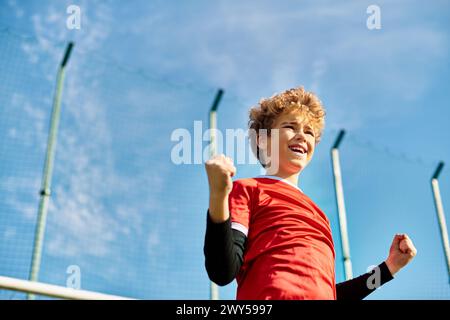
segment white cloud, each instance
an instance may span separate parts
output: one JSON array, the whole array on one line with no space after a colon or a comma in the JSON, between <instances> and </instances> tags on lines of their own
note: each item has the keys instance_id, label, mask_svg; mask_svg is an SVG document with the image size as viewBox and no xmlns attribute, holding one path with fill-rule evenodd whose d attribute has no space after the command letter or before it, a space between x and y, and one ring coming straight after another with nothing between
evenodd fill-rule
<instances>
[{"instance_id":1,"label":"white cloud","mask_svg":"<svg viewBox=\"0 0 450 320\"><path fill-rule=\"evenodd\" d=\"M31 221L35 219L38 208L37 204L38 196L38 192L40 189L40 177L35 173L34 175L23 175L13 176L5 178L0 181L0 190L5 196L3 201L16 212L22 214L27 220Z\"/></svg>"},{"instance_id":2,"label":"white cloud","mask_svg":"<svg viewBox=\"0 0 450 320\"><path fill-rule=\"evenodd\" d=\"M14 115L19 110L21 110L20 115L20 121L14 125L17 127L10 129L10 137L14 139L18 139L26 146L38 146L41 151L45 149L46 139L47 135L45 131L48 124L47 121L47 116L43 108L47 107L37 101L32 103L28 97L20 93L14 92L11 98L11 103L8 107Z\"/></svg>"},{"instance_id":3,"label":"white cloud","mask_svg":"<svg viewBox=\"0 0 450 320\"><path fill-rule=\"evenodd\" d=\"M359 2L346 2L337 6L331 1L317 5L314 1L290 6L274 2L237 2L223 1L218 4L210 5L203 11L188 15L177 24L164 23L164 19L150 20L147 26L144 19L132 27L137 31L152 30L155 36L146 38L142 45L147 51L157 49L161 54L158 66L169 70L189 65L213 86L225 87L245 101L257 102L260 98L291 87L301 85L322 95L334 90L324 91L323 84L330 85L329 76L337 77L337 87L344 82L350 87L357 87L361 84L357 77L348 76L360 72L372 82L364 85L365 92L356 91L352 96L355 100L377 91L379 83L386 84L386 93L401 97L407 102L415 101L424 94L433 80L422 75L425 67L432 58L443 59L448 47L444 30L437 29L430 25L412 26L407 23L408 13L406 2L382 7L383 25L381 30L372 32L366 29L367 6ZM343 122L348 129L356 128L366 121L367 116L388 117L393 109L386 106L376 110L362 110L360 104L340 101L346 107L340 106L332 110L338 123L327 122L334 127ZM183 52L182 56L175 60L163 52ZM169 22L171 12L162 12L159 16L166 14ZM403 67L406 60L412 64L410 68ZM350 66L350 71L340 70L344 65ZM380 70L380 60L385 66ZM202 29L201 36L194 36ZM166 37L157 37L164 32ZM210 18L213 10L214 17Z\"/></svg>"},{"instance_id":4,"label":"white cloud","mask_svg":"<svg viewBox=\"0 0 450 320\"><path fill-rule=\"evenodd\" d=\"M16 235L17 233L17 231L15 227L8 226L5 230L3 235L3 239L6 241L13 239Z\"/></svg>"},{"instance_id":5,"label":"white cloud","mask_svg":"<svg viewBox=\"0 0 450 320\"><path fill-rule=\"evenodd\" d=\"M15 128L10 128L8 131L8 137L13 139L17 137L18 133L17 134L17 129Z\"/></svg>"},{"instance_id":6,"label":"white cloud","mask_svg":"<svg viewBox=\"0 0 450 320\"><path fill-rule=\"evenodd\" d=\"M313 62L312 80L311 89L311 90L317 94L320 94L320 81L327 69L327 64L325 63L327 62L322 59L318 59Z\"/></svg>"},{"instance_id":7,"label":"white cloud","mask_svg":"<svg viewBox=\"0 0 450 320\"><path fill-rule=\"evenodd\" d=\"M8 3L8 4L13 11L17 19L18 18L22 18L24 15L24 10L19 7L18 6L16 1L14 0L9 0Z\"/></svg>"},{"instance_id":8,"label":"white cloud","mask_svg":"<svg viewBox=\"0 0 450 320\"><path fill-rule=\"evenodd\" d=\"M155 250L162 250L159 247L161 243L161 241L158 229L156 229L149 232L148 241L148 249L151 255L155 253Z\"/></svg>"},{"instance_id":9,"label":"white cloud","mask_svg":"<svg viewBox=\"0 0 450 320\"><path fill-rule=\"evenodd\" d=\"M107 5L97 4L94 17L86 14L88 6L85 2L80 5L84 10L82 36L74 49L73 60L66 81L63 97L62 119L70 119L70 123L59 128L53 184L53 192L49 207L47 242L49 254L77 258L87 261L93 256L120 260L120 253L116 251L120 236L131 236L135 232L142 233L142 213L154 204L151 198L141 203L130 204L126 207L115 203L110 207L105 207L105 200L117 196L118 191L129 192L128 187L134 187L141 191L151 177L122 177L114 168L113 146L105 108L96 91L92 88L89 74L84 68L89 58L89 53L101 47L102 41L108 38L110 23ZM69 30L59 26L64 19L65 12L56 11L52 6L31 17L36 39L34 43L25 43L22 47L32 63L43 62L48 82L53 82L55 77L54 70L62 56L61 45L67 37ZM33 107L24 96L15 95L12 102L23 110L28 119L25 123L32 123L36 126L31 130L23 130L34 135L47 135L46 114L43 110ZM11 198L9 204L28 216L36 216L37 204L22 205L16 198ZM29 179L22 181L15 176L3 182L4 187L12 191L19 190L30 183Z\"/></svg>"}]
</instances>

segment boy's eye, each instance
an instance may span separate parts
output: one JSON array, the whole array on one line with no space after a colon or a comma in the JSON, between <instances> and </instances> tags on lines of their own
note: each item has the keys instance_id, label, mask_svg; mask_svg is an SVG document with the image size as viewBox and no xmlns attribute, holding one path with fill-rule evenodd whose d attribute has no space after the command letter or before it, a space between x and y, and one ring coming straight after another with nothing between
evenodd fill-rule
<instances>
[{"instance_id":1,"label":"boy's eye","mask_svg":"<svg viewBox=\"0 0 450 320\"><path fill-rule=\"evenodd\" d=\"M312 136L314 136L314 132L310 131L307 131L306 133Z\"/></svg>"},{"instance_id":2,"label":"boy's eye","mask_svg":"<svg viewBox=\"0 0 450 320\"><path fill-rule=\"evenodd\" d=\"M293 129L295 128L292 126L284 126L284 128L288 128Z\"/></svg>"}]
</instances>

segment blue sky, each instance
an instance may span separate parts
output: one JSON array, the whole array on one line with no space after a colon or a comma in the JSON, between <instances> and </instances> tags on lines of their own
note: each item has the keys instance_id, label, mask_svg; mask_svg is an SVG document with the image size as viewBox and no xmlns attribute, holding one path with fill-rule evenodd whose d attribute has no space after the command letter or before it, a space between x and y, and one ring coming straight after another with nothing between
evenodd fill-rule
<instances>
[{"instance_id":1,"label":"blue sky","mask_svg":"<svg viewBox=\"0 0 450 320\"><path fill-rule=\"evenodd\" d=\"M327 109L326 129L312 164L302 174L299 185L330 217L336 248L336 277L338 282L344 279L329 152L338 130L344 127L348 133L342 144L341 155L352 261L355 276L386 258L392 238L396 232L408 232L418 250L418 255L394 280L372 295L370 299L450 299L450 289L429 180L438 162L450 160L448 119L449 79L449 2L440 0L428 5L418 1L328 1L134 1L132 5L117 1L4 1L0 2L0 181L0 274L24 278L28 276L41 175L57 65L69 39L76 42L67 70L53 184L53 194L49 212L40 280L65 286L67 266L78 265L81 270L81 286L85 289L148 299L207 299L209 295L202 251L208 195L207 179L202 165L174 165L170 160L172 131L181 127L192 131L197 119L207 126L207 112L218 87L225 88L225 94L219 109L219 129L246 128L248 108L276 92L302 85L318 94ZM66 29L66 9L71 3L81 7L81 30ZM366 8L373 3L381 8L381 30L368 30ZM445 209L450 204L450 181L446 166L439 182ZM256 176L260 171L257 165L239 165L237 178ZM219 290L223 299L234 299L236 285L232 284ZM21 298L8 292L0 292L2 298Z\"/></svg>"}]
</instances>

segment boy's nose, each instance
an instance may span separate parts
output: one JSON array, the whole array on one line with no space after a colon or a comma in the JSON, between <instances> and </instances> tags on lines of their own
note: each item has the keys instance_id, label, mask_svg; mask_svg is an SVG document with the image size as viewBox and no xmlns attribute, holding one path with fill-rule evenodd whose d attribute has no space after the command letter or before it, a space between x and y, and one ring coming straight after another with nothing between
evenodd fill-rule
<instances>
[{"instance_id":1,"label":"boy's nose","mask_svg":"<svg viewBox=\"0 0 450 320\"><path fill-rule=\"evenodd\" d=\"M305 134L301 131L297 131L294 137L294 140L302 142L307 140L306 139Z\"/></svg>"}]
</instances>

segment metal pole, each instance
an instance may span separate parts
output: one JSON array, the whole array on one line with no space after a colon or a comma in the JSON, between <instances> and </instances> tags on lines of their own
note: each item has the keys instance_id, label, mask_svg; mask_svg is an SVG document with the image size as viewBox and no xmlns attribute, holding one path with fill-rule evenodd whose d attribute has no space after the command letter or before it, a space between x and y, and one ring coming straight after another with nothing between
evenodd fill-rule
<instances>
[{"instance_id":1,"label":"metal pole","mask_svg":"<svg viewBox=\"0 0 450 320\"><path fill-rule=\"evenodd\" d=\"M444 166L444 162L440 162L433 175L431 181L432 189L434 197L434 201L438 220L441 237L445 255L447 268L449 279L450 284L450 250L448 234L445 217L444 210L440 193L438 178Z\"/></svg>"},{"instance_id":2,"label":"metal pole","mask_svg":"<svg viewBox=\"0 0 450 320\"><path fill-rule=\"evenodd\" d=\"M343 254L343 258L345 274L345 279L349 280L353 278L351 258L350 257L350 251L347 227L346 211L345 207L343 187L341 170L339 156L339 146L345 134L345 130L341 130L338 135L334 144L331 151L333 172L338 214L339 214L339 222L341 238L341 243Z\"/></svg>"},{"instance_id":3,"label":"metal pole","mask_svg":"<svg viewBox=\"0 0 450 320\"><path fill-rule=\"evenodd\" d=\"M218 106L224 92L222 89L219 89L217 93L209 113L209 118L210 140L210 155L212 158L216 153L216 136L215 131L217 127L217 112ZM219 300L219 292L217 284L210 280L210 300Z\"/></svg>"},{"instance_id":4,"label":"metal pole","mask_svg":"<svg viewBox=\"0 0 450 320\"><path fill-rule=\"evenodd\" d=\"M38 281L39 272L41 260L43 241L45 231L49 200L51 193L51 183L55 150L60 114L60 105L66 65L70 56L71 51L74 43L70 42L67 47L62 61L58 70L55 94L53 102L53 106L50 124L49 136L48 136L46 156L43 173L42 184L41 188L37 222L36 226L30 275L29 277L30 281ZM35 298L33 294L28 294L28 299L32 300Z\"/></svg>"}]
</instances>

